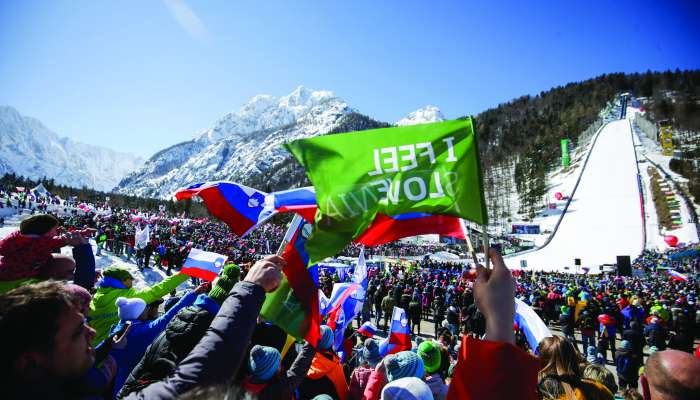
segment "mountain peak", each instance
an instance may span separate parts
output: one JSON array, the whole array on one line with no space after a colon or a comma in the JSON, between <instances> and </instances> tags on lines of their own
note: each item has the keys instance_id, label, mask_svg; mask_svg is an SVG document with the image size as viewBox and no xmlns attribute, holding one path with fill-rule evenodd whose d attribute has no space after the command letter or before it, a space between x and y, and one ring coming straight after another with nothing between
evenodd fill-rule
<instances>
[{"instance_id":1,"label":"mountain peak","mask_svg":"<svg viewBox=\"0 0 700 400\"><path fill-rule=\"evenodd\" d=\"M33 179L48 177L55 178L56 182L76 187L85 186L100 190L109 190L128 173L134 170L144 162L141 158L133 155L114 151L106 148L74 141L65 137L60 137L34 118L25 116L11 106L0 106L0 168L0 173L12 172Z\"/></svg>"},{"instance_id":2,"label":"mountain peak","mask_svg":"<svg viewBox=\"0 0 700 400\"><path fill-rule=\"evenodd\" d=\"M410 113L405 117L397 122L396 125L401 126L413 125L426 123L437 122L447 120L441 112L439 108L431 105L428 105Z\"/></svg>"},{"instance_id":3,"label":"mountain peak","mask_svg":"<svg viewBox=\"0 0 700 400\"><path fill-rule=\"evenodd\" d=\"M242 137L254 132L270 129L274 129L294 122L313 109L320 107L332 107L336 103L344 103L342 99L337 98L331 91L317 91L303 86L299 86L288 95L279 98L263 94L255 96L237 111L226 114L214 124L212 128L200 133L196 136L197 140L207 143L212 143L227 137ZM329 101L335 103L326 105Z\"/></svg>"}]
</instances>

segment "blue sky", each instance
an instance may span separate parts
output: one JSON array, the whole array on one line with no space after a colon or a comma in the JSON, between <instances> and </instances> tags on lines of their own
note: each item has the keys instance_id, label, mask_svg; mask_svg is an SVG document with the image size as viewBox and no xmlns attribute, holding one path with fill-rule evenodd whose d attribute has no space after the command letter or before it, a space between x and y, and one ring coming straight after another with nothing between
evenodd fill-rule
<instances>
[{"instance_id":1,"label":"blue sky","mask_svg":"<svg viewBox=\"0 0 700 400\"><path fill-rule=\"evenodd\" d=\"M235 110L257 93L286 95L299 85L333 91L356 109L379 120L393 122L427 103L438 106L448 118L474 114L523 94L535 94L552 87L610 72L700 68L700 3L696 1L482 1L304 1L85 0L67 1L0 0L0 104L13 106L23 114L36 117L60 135L145 156L180 141L188 139L227 112Z\"/></svg>"}]
</instances>

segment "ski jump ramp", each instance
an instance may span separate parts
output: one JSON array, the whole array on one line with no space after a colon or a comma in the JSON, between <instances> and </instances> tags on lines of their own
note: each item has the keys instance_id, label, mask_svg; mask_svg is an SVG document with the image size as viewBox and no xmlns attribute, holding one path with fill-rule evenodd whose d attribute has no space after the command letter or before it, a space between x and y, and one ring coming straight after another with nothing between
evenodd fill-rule
<instances>
[{"instance_id":1,"label":"ski jump ramp","mask_svg":"<svg viewBox=\"0 0 700 400\"><path fill-rule=\"evenodd\" d=\"M507 266L512 269L520 269L522 260L528 261L526 270L570 272L585 273L582 267L578 269L574 266L574 259L579 257L584 268L590 268L590 273L599 273L601 264L615 264L617 255L629 255L633 259L642 251L644 244L644 233L638 182L638 171L631 129L628 121L625 119L608 123L599 133L570 204L550 242L545 246L533 251L519 254L505 259Z\"/></svg>"}]
</instances>

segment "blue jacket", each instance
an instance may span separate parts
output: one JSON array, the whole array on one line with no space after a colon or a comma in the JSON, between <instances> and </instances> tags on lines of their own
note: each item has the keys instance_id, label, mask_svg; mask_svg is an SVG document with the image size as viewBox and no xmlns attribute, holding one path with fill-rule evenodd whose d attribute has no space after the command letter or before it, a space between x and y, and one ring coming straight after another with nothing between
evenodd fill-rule
<instances>
[{"instance_id":1,"label":"blue jacket","mask_svg":"<svg viewBox=\"0 0 700 400\"><path fill-rule=\"evenodd\" d=\"M131 327L127 334L127 346L123 349L113 349L110 353L116 361L118 366L116 375L114 381L114 389L113 393L115 397L123 385L132 370L144 355L147 348L162 331L164 331L167 325L180 309L192 305L197 297L197 293L190 292L185 295L169 310L164 314L155 320L147 321L134 320L131 324ZM112 328L109 337L124 328L126 321L122 320Z\"/></svg>"},{"instance_id":2,"label":"blue jacket","mask_svg":"<svg viewBox=\"0 0 700 400\"><path fill-rule=\"evenodd\" d=\"M130 399L168 400L177 398L186 392L197 386L203 386L223 383L236 374L246 355L246 351L251 339L259 313L265 299L265 292L262 287L246 281L236 284L229 294L205 335L184 360L180 362L174 374L164 380L152 384L136 392L131 393L125 398Z\"/></svg>"}]
</instances>

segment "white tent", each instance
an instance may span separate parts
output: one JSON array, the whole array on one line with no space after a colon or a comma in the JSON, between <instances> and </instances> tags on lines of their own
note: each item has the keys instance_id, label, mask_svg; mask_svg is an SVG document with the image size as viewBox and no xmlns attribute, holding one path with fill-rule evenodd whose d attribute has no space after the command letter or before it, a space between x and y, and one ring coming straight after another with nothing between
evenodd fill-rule
<instances>
[{"instance_id":1,"label":"white tent","mask_svg":"<svg viewBox=\"0 0 700 400\"><path fill-rule=\"evenodd\" d=\"M44 187L42 183L40 183L30 191L33 193L37 196L41 196L45 197L50 196L50 194L46 188Z\"/></svg>"}]
</instances>

